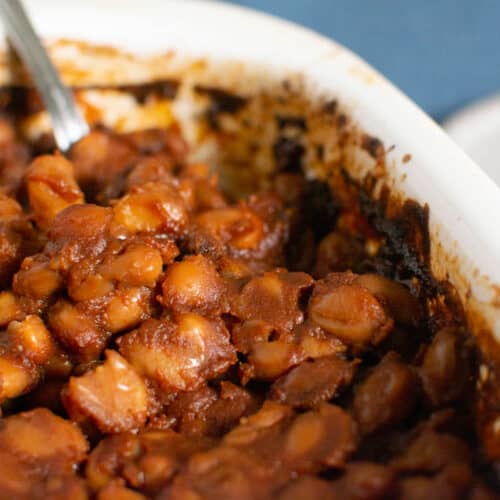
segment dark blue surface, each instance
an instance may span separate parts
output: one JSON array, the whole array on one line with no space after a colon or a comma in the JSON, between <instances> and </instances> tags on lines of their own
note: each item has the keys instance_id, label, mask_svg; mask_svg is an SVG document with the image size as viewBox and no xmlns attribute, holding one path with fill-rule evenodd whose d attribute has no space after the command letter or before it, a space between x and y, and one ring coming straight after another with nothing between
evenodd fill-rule
<instances>
[{"instance_id":1,"label":"dark blue surface","mask_svg":"<svg viewBox=\"0 0 500 500\"><path fill-rule=\"evenodd\" d=\"M500 90L500 0L269 0L232 0L237 4L253 7L299 23L333 38L356 52L378 69L433 116L440 119L472 100Z\"/></svg>"}]
</instances>

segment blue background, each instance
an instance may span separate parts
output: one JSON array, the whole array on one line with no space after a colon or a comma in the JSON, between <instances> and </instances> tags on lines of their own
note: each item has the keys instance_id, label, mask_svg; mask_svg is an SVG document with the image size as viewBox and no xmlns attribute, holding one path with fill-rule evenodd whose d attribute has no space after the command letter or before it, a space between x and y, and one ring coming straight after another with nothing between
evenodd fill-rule
<instances>
[{"instance_id":1,"label":"blue background","mask_svg":"<svg viewBox=\"0 0 500 500\"><path fill-rule=\"evenodd\" d=\"M260 0L233 0L232 3L253 7L291 20L313 29L335 39L360 55L378 69L435 118L440 120L472 100L500 90L500 0Z\"/></svg>"}]
</instances>

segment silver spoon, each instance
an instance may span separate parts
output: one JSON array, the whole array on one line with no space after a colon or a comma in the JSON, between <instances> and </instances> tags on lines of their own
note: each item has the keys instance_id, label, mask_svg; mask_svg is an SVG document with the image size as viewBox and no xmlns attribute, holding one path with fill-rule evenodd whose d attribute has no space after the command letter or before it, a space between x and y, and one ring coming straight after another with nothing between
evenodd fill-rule
<instances>
[{"instance_id":1,"label":"silver spoon","mask_svg":"<svg viewBox=\"0 0 500 500\"><path fill-rule=\"evenodd\" d=\"M72 93L62 82L54 66L48 56L33 28L22 5L19 0L0 0L0 14L3 20L7 36L28 70L40 94L51 119L54 136L58 148L63 152L67 152L74 143L89 133L89 128L76 106Z\"/></svg>"}]
</instances>

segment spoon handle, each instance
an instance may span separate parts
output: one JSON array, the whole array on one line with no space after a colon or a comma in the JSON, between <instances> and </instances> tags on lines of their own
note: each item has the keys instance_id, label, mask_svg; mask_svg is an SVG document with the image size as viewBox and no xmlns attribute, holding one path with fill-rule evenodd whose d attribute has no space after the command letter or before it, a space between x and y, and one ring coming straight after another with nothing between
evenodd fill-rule
<instances>
[{"instance_id":1,"label":"spoon handle","mask_svg":"<svg viewBox=\"0 0 500 500\"><path fill-rule=\"evenodd\" d=\"M65 153L72 145L89 132L89 128L76 106L72 93L62 82L46 51L42 45L22 5L19 0L0 0L0 11L8 37L17 52L28 70L40 94L51 119L54 135L58 148Z\"/></svg>"}]
</instances>

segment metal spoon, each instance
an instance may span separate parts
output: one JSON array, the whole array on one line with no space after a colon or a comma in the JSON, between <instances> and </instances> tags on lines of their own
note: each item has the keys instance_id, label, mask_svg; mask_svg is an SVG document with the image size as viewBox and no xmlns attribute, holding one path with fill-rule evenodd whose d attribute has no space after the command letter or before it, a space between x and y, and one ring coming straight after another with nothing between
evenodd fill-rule
<instances>
[{"instance_id":1,"label":"metal spoon","mask_svg":"<svg viewBox=\"0 0 500 500\"><path fill-rule=\"evenodd\" d=\"M21 3L17 0L0 0L0 14L3 20L7 35L13 46L27 68L40 94L51 119L55 140L58 147L62 152L67 152L74 143L89 133L89 128L76 106L72 93L63 83L34 30Z\"/></svg>"}]
</instances>

